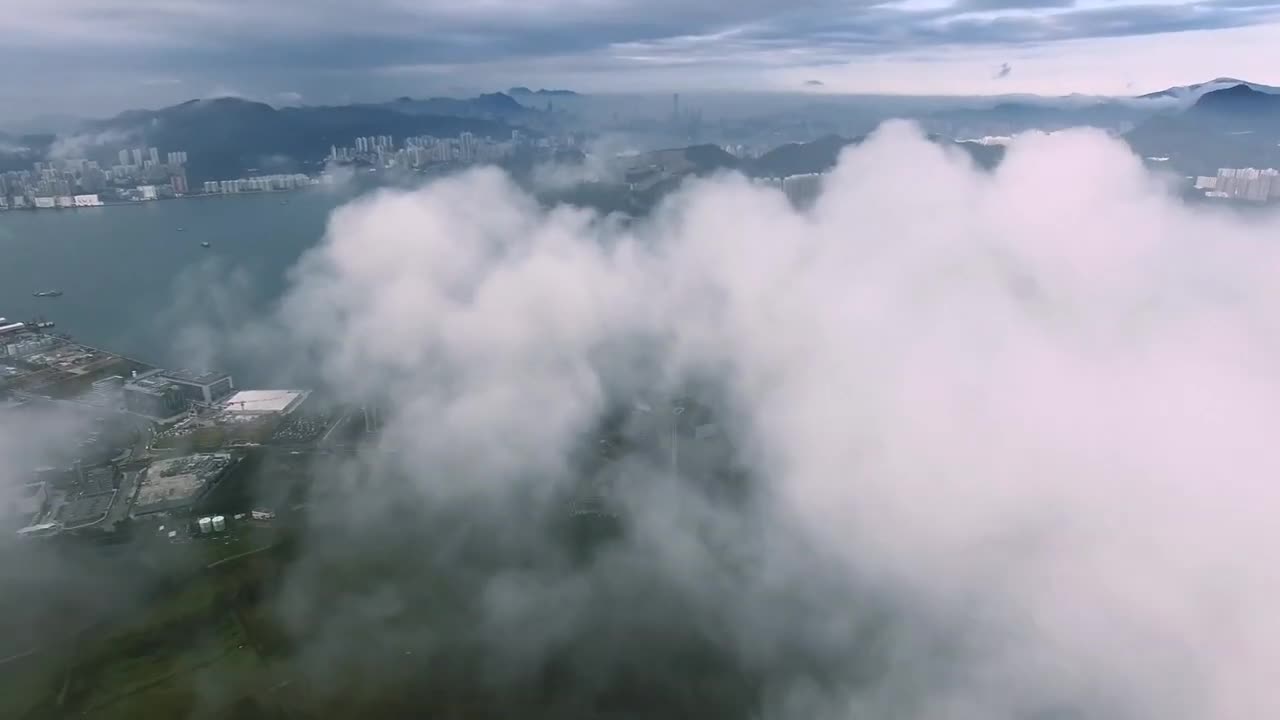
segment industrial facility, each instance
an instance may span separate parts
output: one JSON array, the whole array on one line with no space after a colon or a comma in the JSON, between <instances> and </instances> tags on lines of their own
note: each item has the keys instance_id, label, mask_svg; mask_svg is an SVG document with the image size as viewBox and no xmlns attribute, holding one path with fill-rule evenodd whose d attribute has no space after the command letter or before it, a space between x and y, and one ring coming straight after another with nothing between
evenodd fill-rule
<instances>
[{"instance_id":1,"label":"industrial facility","mask_svg":"<svg viewBox=\"0 0 1280 720\"><path fill-rule=\"evenodd\" d=\"M128 410L157 420L163 420L175 417L185 412L188 402L179 386L161 375L160 369L133 378L122 387L125 406Z\"/></svg>"},{"instance_id":2,"label":"industrial facility","mask_svg":"<svg viewBox=\"0 0 1280 720\"><path fill-rule=\"evenodd\" d=\"M268 415L286 415L296 408L306 398L306 393L301 391L279 390L245 390L234 393L224 404L226 414L234 417L255 418Z\"/></svg>"},{"instance_id":3,"label":"industrial facility","mask_svg":"<svg viewBox=\"0 0 1280 720\"><path fill-rule=\"evenodd\" d=\"M231 394L234 390L234 386L231 376L225 373L215 372L194 372L189 370L163 371L160 376L177 386L186 401L210 405L221 400Z\"/></svg>"},{"instance_id":4,"label":"industrial facility","mask_svg":"<svg viewBox=\"0 0 1280 720\"><path fill-rule=\"evenodd\" d=\"M192 455L155 462L145 472L140 479L133 514L141 515L165 511L186 510L192 506L238 462L230 453L209 453Z\"/></svg>"}]
</instances>

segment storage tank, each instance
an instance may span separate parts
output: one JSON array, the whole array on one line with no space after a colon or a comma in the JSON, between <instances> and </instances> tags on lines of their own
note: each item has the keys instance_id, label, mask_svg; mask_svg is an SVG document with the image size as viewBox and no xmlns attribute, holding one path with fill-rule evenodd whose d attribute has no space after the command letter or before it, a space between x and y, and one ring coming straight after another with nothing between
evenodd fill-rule
<instances>
[{"instance_id":1,"label":"storage tank","mask_svg":"<svg viewBox=\"0 0 1280 720\"><path fill-rule=\"evenodd\" d=\"M212 528L212 518L208 517L203 517L198 520L199 529L202 534L206 534L210 532Z\"/></svg>"},{"instance_id":2,"label":"storage tank","mask_svg":"<svg viewBox=\"0 0 1280 720\"><path fill-rule=\"evenodd\" d=\"M221 515L212 517L212 526L214 531L220 532L225 530L226 526L225 517Z\"/></svg>"}]
</instances>

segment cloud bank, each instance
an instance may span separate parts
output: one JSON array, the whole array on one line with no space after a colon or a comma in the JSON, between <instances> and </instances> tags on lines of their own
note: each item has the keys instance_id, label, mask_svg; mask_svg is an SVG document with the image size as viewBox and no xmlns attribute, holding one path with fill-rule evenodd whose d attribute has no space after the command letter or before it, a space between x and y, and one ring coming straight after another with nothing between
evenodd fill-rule
<instances>
[{"instance_id":1,"label":"cloud bank","mask_svg":"<svg viewBox=\"0 0 1280 720\"><path fill-rule=\"evenodd\" d=\"M301 263L278 316L293 358L346 401L381 407L386 424L376 446L348 462L328 464L311 504L312 530L278 602L319 703L360 682L466 705L481 691L531 715L564 716L614 711L768 718L1009 718L1070 716L1220 720L1280 713L1270 669L1280 665L1280 626L1271 607L1280 574L1266 552L1277 544L1280 402L1276 216L1249 219L1182 205L1122 144L1091 130L1019 137L994 174L894 123L843 155L814 207L799 212L780 193L731 175L689 183L646 220L628 225L578 209L541 207L498 172L482 169L411 191L383 191L336 211L324 242ZM600 494L615 517L584 543L571 513L585 495ZM711 409L716 435L679 424L672 398L692 396ZM595 448L605 433L622 449L604 463Z\"/></svg>"},{"instance_id":2,"label":"cloud bank","mask_svg":"<svg viewBox=\"0 0 1280 720\"><path fill-rule=\"evenodd\" d=\"M858 0L750 0L728 7L714 0L518 0L461 3L454 0L373 0L354 13L344 4L286 0L268 5L238 0L166 2L0 0L8 21L0 29L0 61L41 67L40 84L23 72L0 80L12 121L47 112L93 115L180 102L224 86L273 103L379 101L390 97L450 92L449 86L466 85L468 93L518 85L566 87L600 93L793 89L806 79L818 79L834 91L868 93L1002 93L1010 89L992 83L989 68L1014 56L1019 69L1016 92L1123 93L1126 81L1152 91L1223 74L1272 82L1268 52L1280 9L1275 0L1219 0L1083 3L1066 0L993 0L917 3ZM1144 38L1156 38L1158 56Z\"/></svg>"}]
</instances>

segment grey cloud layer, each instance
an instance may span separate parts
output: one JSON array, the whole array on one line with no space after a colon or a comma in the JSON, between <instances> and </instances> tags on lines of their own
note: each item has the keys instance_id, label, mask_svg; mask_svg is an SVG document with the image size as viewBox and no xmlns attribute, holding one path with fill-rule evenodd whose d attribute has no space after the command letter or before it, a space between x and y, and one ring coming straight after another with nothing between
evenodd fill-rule
<instances>
[{"instance_id":1,"label":"grey cloud layer","mask_svg":"<svg viewBox=\"0 0 1280 720\"><path fill-rule=\"evenodd\" d=\"M101 54L101 61L135 69L161 62L170 68L192 71L216 65L232 71L269 68L279 71L334 71L422 65L453 66L515 58L575 57L602 64L637 65L655 57L703 62L787 64L787 51L800 63L948 44L1012 44L1107 36L1135 35L1248 25L1273 18L1280 4L1264 0L1209 0L1180 5L1129 3L1079 9L1069 0L960 0L942 9L910 10L891 2L850 0L754 1L727 4L714 0L636 2L632 0L542 0L538 2L370 2L358 6L334 2L249 3L241 0L126 3L5 1L0 7L11 21L0 32L7 55L48 54L53 62L83 62L81 52Z\"/></svg>"}]
</instances>

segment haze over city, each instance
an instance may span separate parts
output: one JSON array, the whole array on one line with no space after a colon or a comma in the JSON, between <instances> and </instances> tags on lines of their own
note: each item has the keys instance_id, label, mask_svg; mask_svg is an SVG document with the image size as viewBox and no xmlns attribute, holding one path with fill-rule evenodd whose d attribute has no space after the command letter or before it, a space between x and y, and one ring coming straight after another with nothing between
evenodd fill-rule
<instances>
[{"instance_id":1,"label":"haze over city","mask_svg":"<svg viewBox=\"0 0 1280 720\"><path fill-rule=\"evenodd\" d=\"M358 717L1075 720L1223 720L1280 715L1272 669L1280 665L1279 570L1265 555L1280 539L1280 292L1273 273L1280 258L1280 4L1254 0L1131 3L1060 0L641 2L614 0L444 2L0 2L0 95L0 420L0 718L321 719Z\"/></svg>"}]
</instances>

